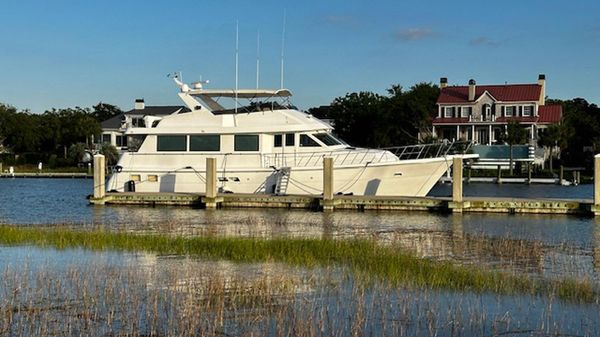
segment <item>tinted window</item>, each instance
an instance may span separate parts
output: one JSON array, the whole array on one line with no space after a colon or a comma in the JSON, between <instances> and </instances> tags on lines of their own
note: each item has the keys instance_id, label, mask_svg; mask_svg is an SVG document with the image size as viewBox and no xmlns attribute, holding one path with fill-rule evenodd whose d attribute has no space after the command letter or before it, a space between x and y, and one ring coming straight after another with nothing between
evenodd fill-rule
<instances>
[{"instance_id":1,"label":"tinted window","mask_svg":"<svg viewBox=\"0 0 600 337\"><path fill-rule=\"evenodd\" d=\"M325 133L320 133L318 134L314 134L315 137L326 145L329 146L335 145L339 145L341 144L339 141L329 134Z\"/></svg>"},{"instance_id":2,"label":"tinted window","mask_svg":"<svg viewBox=\"0 0 600 337\"><path fill-rule=\"evenodd\" d=\"M258 151L259 147L258 140L258 135L235 135L234 142L234 150L237 151Z\"/></svg>"},{"instance_id":3,"label":"tinted window","mask_svg":"<svg viewBox=\"0 0 600 337\"><path fill-rule=\"evenodd\" d=\"M282 135L274 135L274 147L281 147L282 145Z\"/></svg>"},{"instance_id":4,"label":"tinted window","mask_svg":"<svg viewBox=\"0 0 600 337\"><path fill-rule=\"evenodd\" d=\"M176 135L178 136L157 136L157 151L186 151L186 136L182 136Z\"/></svg>"},{"instance_id":5,"label":"tinted window","mask_svg":"<svg viewBox=\"0 0 600 337\"><path fill-rule=\"evenodd\" d=\"M128 137L124 136L117 135L116 138L116 144L117 146L126 147L127 145L127 138Z\"/></svg>"},{"instance_id":6,"label":"tinted window","mask_svg":"<svg viewBox=\"0 0 600 337\"><path fill-rule=\"evenodd\" d=\"M190 144L189 151L220 151L220 135L190 135Z\"/></svg>"},{"instance_id":7,"label":"tinted window","mask_svg":"<svg viewBox=\"0 0 600 337\"><path fill-rule=\"evenodd\" d=\"M295 144L295 137L294 139L295 134L291 133L292 134L287 134L285 135L286 143L285 145L288 146L294 146Z\"/></svg>"},{"instance_id":8,"label":"tinted window","mask_svg":"<svg viewBox=\"0 0 600 337\"><path fill-rule=\"evenodd\" d=\"M300 146L305 147L319 147L320 145L314 140L307 135L305 134L301 134L300 137Z\"/></svg>"},{"instance_id":9,"label":"tinted window","mask_svg":"<svg viewBox=\"0 0 600 337\"><path fill-rule=\"evenodd\" d=\"M102 142L105 143L111 143L111 135L109 134L103 134L102 137Z\"/></svg>"},{"instance_id":10,"label":"tinted window","mask_svg":"<svg viewBox=\"0 0 600 337\"><path fill-rule=\"evenodd\" d=\"M133 135L127 137L128 151L133 152L137 152L144 142L146 137L145 135Z\"/></svg>"}]
</instances>

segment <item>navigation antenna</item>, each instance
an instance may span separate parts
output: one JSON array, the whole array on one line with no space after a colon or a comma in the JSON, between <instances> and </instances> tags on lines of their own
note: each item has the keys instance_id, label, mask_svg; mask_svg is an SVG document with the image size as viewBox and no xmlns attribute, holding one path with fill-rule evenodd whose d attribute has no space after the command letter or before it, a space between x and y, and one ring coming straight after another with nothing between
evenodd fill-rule
<instances>
[{"instance_id":1,"label":"navigation antenna","mask_svg":"<svg viewBox=\"0 0 600 337\"><path fill-rule=\"evenodd\" d=\"M235 114L237 114L238 110L238 75L239 71L238 67L239 41L239 21L236 20L236 34L235 55Z\"/></svg>"},{"instance_id":2,"label":"navigation antenna","mask_svg":"<svg viewBox=\"0 0 600 337\"><path fill-rule=\"evenodd\" d=\"M284 54L285 38L286 18L286 11L284 8L283 19L282 37L281 56L281 62L280 77L281 75L280 82L280 88L283 89L284 87Z\"/></svg>"},{"instance_id":3,"label":"navigation antenna","mask_svg":"<svg viewBox=\"0 0 600 337\"><path fill-rule=\"evenodd\" d=\"M260 30L257 30L257 49L256 68L256 89L260 88L259 87L259 80L260 60Z\"/></svg>"}]
</instances>

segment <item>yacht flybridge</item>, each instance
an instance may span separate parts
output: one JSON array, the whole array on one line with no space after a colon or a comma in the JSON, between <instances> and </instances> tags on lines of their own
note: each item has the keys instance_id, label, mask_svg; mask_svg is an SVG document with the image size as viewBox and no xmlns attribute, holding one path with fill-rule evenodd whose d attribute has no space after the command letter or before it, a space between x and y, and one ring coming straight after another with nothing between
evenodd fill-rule
<instances>
[{"instance_id":1,"label":"yacht flybridge","mask_svg":"<svg viewBox=\"0 0 600 337\"><path fill-rule=\"evenodd\" d=\"M131 127L125 132L128 137L128 151L122 154L107 185L109 191L128 191L135 187L135 192L171 192L204 193L206 177L205 166L207 157L216 158L219 191L223 192L285 194L322 194L323 157L332 157L334 165L334 192L343 194L372 195L425 196L452 164L451 146L442 144L409 146L390 150L351 147L332 134L333 128L328 124L293 107L289 101L292 94L288 89L270 90L220 90L204 89L200 82L188 86L175 76L174 80L180 90L178 94L190 111L176 113L163 117L147 116L143 127ZM225 106L226 99L233 100L233 106ZM240 100L248 101L246 105L239 105Z\"/></svg>"}]
</instances>

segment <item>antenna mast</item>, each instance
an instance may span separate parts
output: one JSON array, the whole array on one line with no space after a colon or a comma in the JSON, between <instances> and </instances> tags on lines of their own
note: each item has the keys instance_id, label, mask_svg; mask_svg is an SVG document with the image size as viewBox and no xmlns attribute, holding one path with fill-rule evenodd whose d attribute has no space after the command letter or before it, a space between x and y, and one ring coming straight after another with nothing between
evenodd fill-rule
<instances>
[{"instance_id":1,"label":"antenna mast","mask_svg":"<svg viewBox=\"0 0 600 337\"><path fill-rule=\"evenodd\" d=\"M256 69L256 89L260 88L259 87L259 81L260 61L260 30L258 30L257 33L257 50Z\"/></svg>"},{"instance_id":2,"label":"antenna mast","mask_svg":"<svg viewBox=\"0 0 600 337\"><path fill-rule=\"evenodd\" d=\"M286 18L286 11L284 8L283 19L282 37L281 56L281 62L280 77L281 75L280 82L280 88L284 89L284 54L285 38Z\"/></svg>"},{"instance_id":3,"label":"antenna mast","mask_svg":"<svg viewBox=\"0 0 600 337\"><path fill-rule=\"evenodd\" d=\"M235 112L237 115L238 109L238 75L239 71L238 67L239 41L239 21L236 21L236 34L235 55Z\"/></svg>"}]
</instances>

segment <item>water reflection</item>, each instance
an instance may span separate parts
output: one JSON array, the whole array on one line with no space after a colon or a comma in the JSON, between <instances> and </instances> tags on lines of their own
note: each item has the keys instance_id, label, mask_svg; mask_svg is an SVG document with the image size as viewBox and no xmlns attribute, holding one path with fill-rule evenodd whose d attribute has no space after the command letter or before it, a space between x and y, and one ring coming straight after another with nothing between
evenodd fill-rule
<instances>
[{"instance_id":1,"label":"water reflection","mask_svg":"<svg viewBox=\"0 0 600 337\"><path fill-rule=\"evenodd\" d=\"M449 214L418 212L355 212L351 211L327 213L294 210L258 209L205 210L171 207L89 206L85 197L91 191L92 181L72 179L0 179L0 222L22 224L55 224L66 223L76 227L99 228L137 232L166 233L177 235L219 235L253 237L365 238L396 244L422 257L455 261L462 264L484 264L496 268L545 276L564 276L597 279L600 251L597 219L591 218L557 215ZM585 198L591 190L589 186L565 187L550 185L514 185L470 184L465 187L466 194L477 192L483 193L540 194L549 197L557 196ZM448 186L436 186L438 193Z\"/></svg>"}]
</instances>

